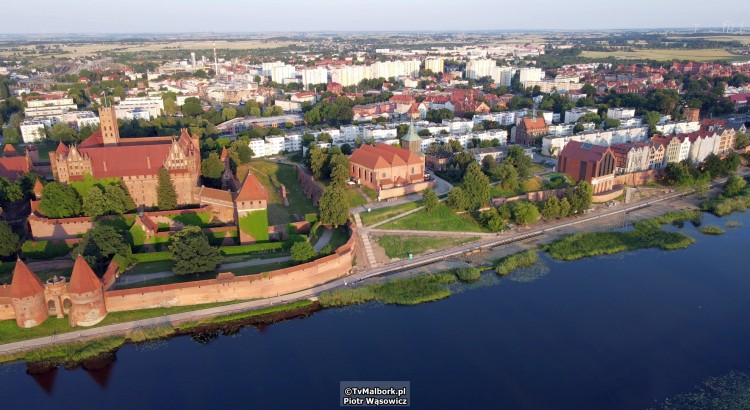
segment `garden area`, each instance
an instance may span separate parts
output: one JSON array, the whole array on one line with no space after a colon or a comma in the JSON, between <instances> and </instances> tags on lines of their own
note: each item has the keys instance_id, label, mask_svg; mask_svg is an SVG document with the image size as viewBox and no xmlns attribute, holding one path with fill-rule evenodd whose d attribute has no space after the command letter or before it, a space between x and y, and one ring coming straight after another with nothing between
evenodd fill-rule
<instances>
[{"instance_id":1,"label":"garden area","mask_svg":"<svg viewBox=\"0 0 750 410\"><path fill-rule=\"evenodd\" d=\"M405 230L453 231L458 232L481 232L485 231L472 217L470 213L458 214L453 211L444 204L440 202L432 213L424 209L398 219L392 221L378 227L380 229Z\"/></svg>"},{"instance_id":2,"label":"garden area","mask_svg":"<svg viewBox=\"0 0 750 410\"><path fill-rule=\"evenodd\" d=\"M313 213L317 213L317 209L313 206L311 201L305 196L297 179L297 174L296 169L292 166L267 161L255 160L249 164L251 170L259 181L266 189L268 193L268 221L269 225L281 225L296 221L292 217L293 213L303 218L306 214ZM286 187L287 197L289 202L289 206L285 206L281 200L280 191L282 183Z\"/></svg>"},{"instance_id":3,"label":"garden area","mask_svg":"<svg viewBox=\"0 0 750 410\"><path fill-rule=\"evenodd\" d=\"M369 212L363 212L359 214L363 225L368 226L381 222L390 218L417 208L422 205L420 200L415 202L410 202L399 205L374 209Z\"/></svg>"}]
</instances>

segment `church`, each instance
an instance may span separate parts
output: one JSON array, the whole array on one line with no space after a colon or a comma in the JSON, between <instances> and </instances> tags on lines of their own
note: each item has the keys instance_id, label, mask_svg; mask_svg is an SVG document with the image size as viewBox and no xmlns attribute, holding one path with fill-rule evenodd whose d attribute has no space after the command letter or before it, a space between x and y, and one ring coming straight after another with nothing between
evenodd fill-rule
<instances>
[{"instance_id":1,"label":"church","mask_svg":"<svg viewBox=\"0 0 750 410\"><path fill-rule=\"evenodd\" d=\"M198 137L191 137L185 128L179 137L162 137L120 138L116 115L114 107L103 107L99 110L100 128L89 137L77 145L68 146L61 142L56 150L50 153L50 163L55 180L62 183L67 183L83 179L87 173L94 178L118 178L123 181L136 205L149 207L157 205L158 172L163 167L169 172L171 180L177 194L178 205L193 204L199 202L194 197L200 182L201 166L200 143Z\"/></svg>"}]
</instances>

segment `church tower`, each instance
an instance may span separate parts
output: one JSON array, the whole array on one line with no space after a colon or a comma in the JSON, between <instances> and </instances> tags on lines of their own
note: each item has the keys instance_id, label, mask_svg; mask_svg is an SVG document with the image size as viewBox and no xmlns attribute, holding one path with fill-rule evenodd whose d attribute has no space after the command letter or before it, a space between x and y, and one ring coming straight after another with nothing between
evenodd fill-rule
<instances>
[{"instance_id":1,"label":"church tower","mask_svg":"<svg viewBox=\"0 0 750 410\"><path fill-rule=\"evenodd\" d=\"M414 124L410 122L409 130L407 134L401 139L401 148L406 149L413 153L417 155L421 155L421 151L422 137L418 136L415 130Z\"/></svg>"},{"instance_id":2,"label":"church tower","mask_svg":"<svg viewBox=\"0 0 750 410\"><path fill-rule=\"evenodd\" d=\"M99 108L100 127L103 145L108 146L116 146L119 142L119 132L115 109L113 106L109 106Z\"/></svg>"}]
</instances>

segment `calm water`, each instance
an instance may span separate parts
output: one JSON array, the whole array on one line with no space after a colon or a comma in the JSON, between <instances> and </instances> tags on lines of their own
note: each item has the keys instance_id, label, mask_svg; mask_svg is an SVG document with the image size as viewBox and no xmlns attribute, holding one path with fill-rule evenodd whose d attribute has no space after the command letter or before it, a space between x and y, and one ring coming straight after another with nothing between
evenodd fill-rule
<instances>
[{"instance_id":1,"label":"calm water","mask_svg":"<svg viewBox=\"0 0 750 410\"><path fill-rule=\"evenodd\" d=\"M99 370L61 369L39 378L27 375L24 363L0 367L0 407L4 409L63 408L337 408L339 380L411 380L413 408L513 408L628 409L648 407L678 393L688 391L709 377L750 368L750 271L747 257L750 234L750 214L736 214L720 220L706 215L704 223L723 225L727 219L744 223L719 237L702 236L689 224L682 230L699 240L688 250L669 252L651 250L566 263L545 260L548 274L529 283L484 278L493 284L466 289L440 302L414 307L369 305L319 312L308 318L276 324L261 330L246 328L233 335L198 341L190 337L119 349L115 362Z\"/></svg>"}]
</instances>

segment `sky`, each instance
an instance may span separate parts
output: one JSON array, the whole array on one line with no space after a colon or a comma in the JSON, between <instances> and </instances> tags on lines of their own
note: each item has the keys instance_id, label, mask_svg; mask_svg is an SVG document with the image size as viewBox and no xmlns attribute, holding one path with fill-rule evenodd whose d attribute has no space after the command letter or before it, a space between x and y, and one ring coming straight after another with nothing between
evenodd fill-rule
<instances>
[{"instance_id":1,"label":"sky","mask_svg":"<svg viewBox=\"0 0 750 410\"><path fill-rule=\"evenodd\" d=\"M721 27L723 23L733 21L738 30L743 21L750 28L750 0L713 0L709 3L692 0L534 0L530 1L482 0L234 0L211 1L199 0L71 0L6 0L0 10L4 17L0 26L0 34L44 33L245 32L336 31L440 31L554 29L567 30L689 27Z\"/></svg>"}]
</instances>

